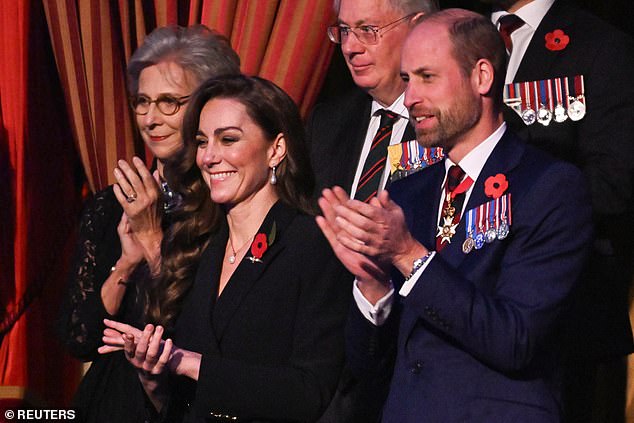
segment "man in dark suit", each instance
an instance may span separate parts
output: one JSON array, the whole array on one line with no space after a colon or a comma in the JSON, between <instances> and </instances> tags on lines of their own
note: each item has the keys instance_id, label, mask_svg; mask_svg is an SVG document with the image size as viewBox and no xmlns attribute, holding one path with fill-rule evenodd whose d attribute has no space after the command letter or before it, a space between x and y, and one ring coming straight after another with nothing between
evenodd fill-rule
<instances>
[{"instance_id":1,"label":"man in dark suit","mask_svg":"<svg viewBox=\"0 0 634 423\"><path fill-rule=\"evenodd\" d=\"M410 28L420 15L438 10L437 0L334 0L334 8L337 14L337 24L329 28L329 36L332 41L341 45L341 50L356 87L353 91L330 102L317 104L307 122L307 132L311 148L311 158L317 181L317 194L322 188L337 185L343 186L352 196L365 200L384 187L388 178L388 166L381 165L373 178L364 177L375 162L387 156L387 145L414 139L414 132L409 124L407 111L403 104L403 93L405 85L399 76L400 48ZM379 145L380 151L371 152L374 138L381 125L381 109L392 113L394 117L389 138Z\"/></svg>"},{"instance_id":2,"label":"man in dark suit","mask_svg":"<svg viewBox=\"0 0 634 423\"><path fill-rule=\"evenodd\" d=\"M632 278L634 255L634 85L631 81L634 64L634 43L630 37L564 0L488 0L496 6L491 18L504 36L505 26L515 16L520 18L509 37L510 55L506 83L529 83L560 79L565 90L565 76L573 95L562 95L562 104L567 105L566 98L584 96L585 115L581 117L568 107L567 114L556 120L554 115L547 126L538 120L528 125L521 119L522 107L505 107L504 116L510 127L528 142L581 168L590 188L596 237L593 249L575 305L575 330L571 331L571 371L567 380L567 398L570 422L597 421L623 422L625 379L624 356L634 350L628 314L628 290ZM546 92L541 92L539 107L533 99L532 109L549 109ZM596 380L605 382L597 388L601 394L593 398ZM552 104L557 104L556 93Z\"/></svg>"},{"instance_id":3,"label":"man in dark suit","mask_svg":"<svg viewBox=\"0 0 634 423\"><path fill-rule=\"evenodd\" d=\"M357 306L349 320L348 354L357 372L374 372L383 355L396 345L397 354L388 398L383 411L383 422L556 422L561 420L560 383L560 347L558 340L568 301L579 277L592 239L591 212L583 178L576 168L527 145L507 129L503 120L501 90L506 61L504 46L493 25L485 17L465 10L450 9L422 18L406 40L402 54L401 74L407 82L405 100L421 146L443 146L447 159L395 183L368 204L348 199L343 189L326 190L319 202L325 215L316 219L340 259L356 277L354 293ZM391 264L392 279L387 276Z\"/></svg>"},{"instance_id":4,"label":"man in dark suit","mask_svg":"<svg viewBox=\"0 0 634 423\"><path fill-rule=\"evenodd\" d=\"M316 196L323 188L338 185L344 187L348 193L364 200L371 198L387 184L390 166L386 166L387 146L414 139L416 135L408 121L408 113L403 103L404 83L400 77L400 50L410 28L420 15L438 10L437 0L334 0L333 6L337 16L337 23L328 30L330 39L341 46L342 53L356 87L351 91L328 102L316 105L306 124L307 138L310 144L311 161L316 177ZM369 375L363 380L351 376L346 368L336 395L320 423L340 422L363 423L375 421L386 392L381 383ZM374 139L381 129L381 110L386 110L395 115L388 134L373 150Z\"/></svg>"}]
</instances>

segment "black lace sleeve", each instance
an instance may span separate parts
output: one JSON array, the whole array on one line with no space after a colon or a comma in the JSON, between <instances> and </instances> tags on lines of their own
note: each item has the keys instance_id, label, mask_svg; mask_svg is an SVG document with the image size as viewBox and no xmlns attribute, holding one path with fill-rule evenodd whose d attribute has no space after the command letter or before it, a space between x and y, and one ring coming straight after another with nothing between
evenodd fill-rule
<instances>
[{"instance_id":1,"label":"black lace sleeve","mask_svg":"<svg viewBox=\"0 0 634 423\"><path fill-rule=\"evenodd\" d=\"M81 360L92 360L97 353L97 349L102 343L103 319L109 316L104 307L100 293L102 285L109 275L110 269L116 262L121 253L120 243L116 229L122 214L122 209L115 197L111 186L94 196L86 205L82 214L77 245L69 277L69 287L62 310L60 329L62 338L72 354Z\"/></svg>"}]
</instances>

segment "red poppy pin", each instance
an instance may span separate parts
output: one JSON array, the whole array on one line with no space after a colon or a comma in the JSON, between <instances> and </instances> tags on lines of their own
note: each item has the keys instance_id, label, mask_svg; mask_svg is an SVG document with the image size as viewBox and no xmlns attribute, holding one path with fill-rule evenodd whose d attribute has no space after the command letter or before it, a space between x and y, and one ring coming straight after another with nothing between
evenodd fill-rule
<instances>
[{"instance_id":1,"label":"red poppy pin","mask_svg":"<svg viewBox=\"0 0 634 423\"><path fill-rule=\"evenodd\" d=\"M508 188L508 182L505 175L500 173L494 176L487 178L485 182L485 194L489 197L496 199L502 196Z\"/></svg>"},{"instance_id":2,"label":"red poppy pin","mask_svg":"<svg viewBox=\"0 0 634 423\"><path fill-rule=\"evenodd\" d=\"M558 51L562 50L566 48L570 41L570 37L564 33L562 29L557 29L552 32L546 34L545 39L546 43L545 44L546 48L552 51Z\"/></svg>"},{"instance_id":3,"label":"red poppy pin","mask_svg":"<svg viewBox=\"0 0 634 423\"><path fill-rule=\"evenodd\" d=\"M257 262L262 263L261 259L264 254L267 250L273 243L275 241L276 231L276 224L274 221L272 226L271 231L268 236L264 233L259 233L255 236L250 249L252 256L247 258L253 263Z\"/></svg>"}]
</instances>

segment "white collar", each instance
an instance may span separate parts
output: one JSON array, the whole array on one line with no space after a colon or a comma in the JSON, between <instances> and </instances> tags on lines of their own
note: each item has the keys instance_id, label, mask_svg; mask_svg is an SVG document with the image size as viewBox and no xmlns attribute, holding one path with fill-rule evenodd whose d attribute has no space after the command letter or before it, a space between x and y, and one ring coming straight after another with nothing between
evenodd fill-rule
<instances>
[{"instance_id":1,"label":"white collar","mask_svg":"<svg viewBox=\"0 0 634 423\"><path fill-rule=\"evenodd\" d=\"M533 0L516 11L514 14L519 17L527 24L531 27L533 31L537 29L542 20L555 1L556 0ZM510 14L506 11L502 10L491 13L491 21L497 26L501 17Z\"/></svg>"},{"instance_id":2,"label":"white collar","mask_svg":"<svg viewBox=\"0 0 634 423\"><path fill-rule=\"evenodd\" d=\"M409 114L407 109L404 104L404 92L388 107L384 107L375 100L372 101L371 112L371 116L374 116L378 110L385 109L389 110L407 120L409 119Z\"/></svg>"},{"instance_id":3,"label":"white collar","mask_svg":"<svg viewBox=\"0 0 634 423\"><path fill-rule=\"evenodd\" d=\"M506 122L503 122L493 133L466 155L459 163L459 165L466 174L474 181L476 181L490 155L502 137L507 127ZM445 171L447 172L450 167L455 164L448 157L445 161Z\"/></svg>"}]
</instances>

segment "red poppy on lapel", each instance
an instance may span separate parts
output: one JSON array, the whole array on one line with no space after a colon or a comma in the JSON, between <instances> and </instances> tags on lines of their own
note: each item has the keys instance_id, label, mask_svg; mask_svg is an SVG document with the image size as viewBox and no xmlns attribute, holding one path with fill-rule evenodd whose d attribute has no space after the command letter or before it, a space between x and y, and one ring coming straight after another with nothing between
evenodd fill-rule
<instances>
[{"instance_id":1,"label":"red poppy on lapel","mask_svg":"<svg viewBox=\"0 0 634 423\"><path fill-rule=\"evenodd\" d=\"M546 34L545 38L546 44L545 43L546 48L552 51L558 51L562 50L566 48L570 41L570 37L563 32L563 30L557 29L552 32Z\"/></svg>"},{"instance_id":2,"label":"red poppy on lapel","mask_svg":"<svg viewBox=\"0 0 634 423\"><path fill-rule=\"evenodd\" d=\"M253 263L258 262L262 262L261 258L267 250L269 246L273 244L276 234L276 224L274 221L270 233L268 236L264 233L259 233L255 236L250 249L252 256L247 258Z\"/></svg>"},{"instance_id":3,"label":"red poppy on lapel","mask_svg":"<svg viewBox=\"0 0 634 423\"><path fill-rule=\"evenodd\" d=\"M501 197L508 188L508 182L505 175L500 173L494 176L487 178L485 182L485 194L489 197L496 199Z\"/></svg>"}]
</instances>

